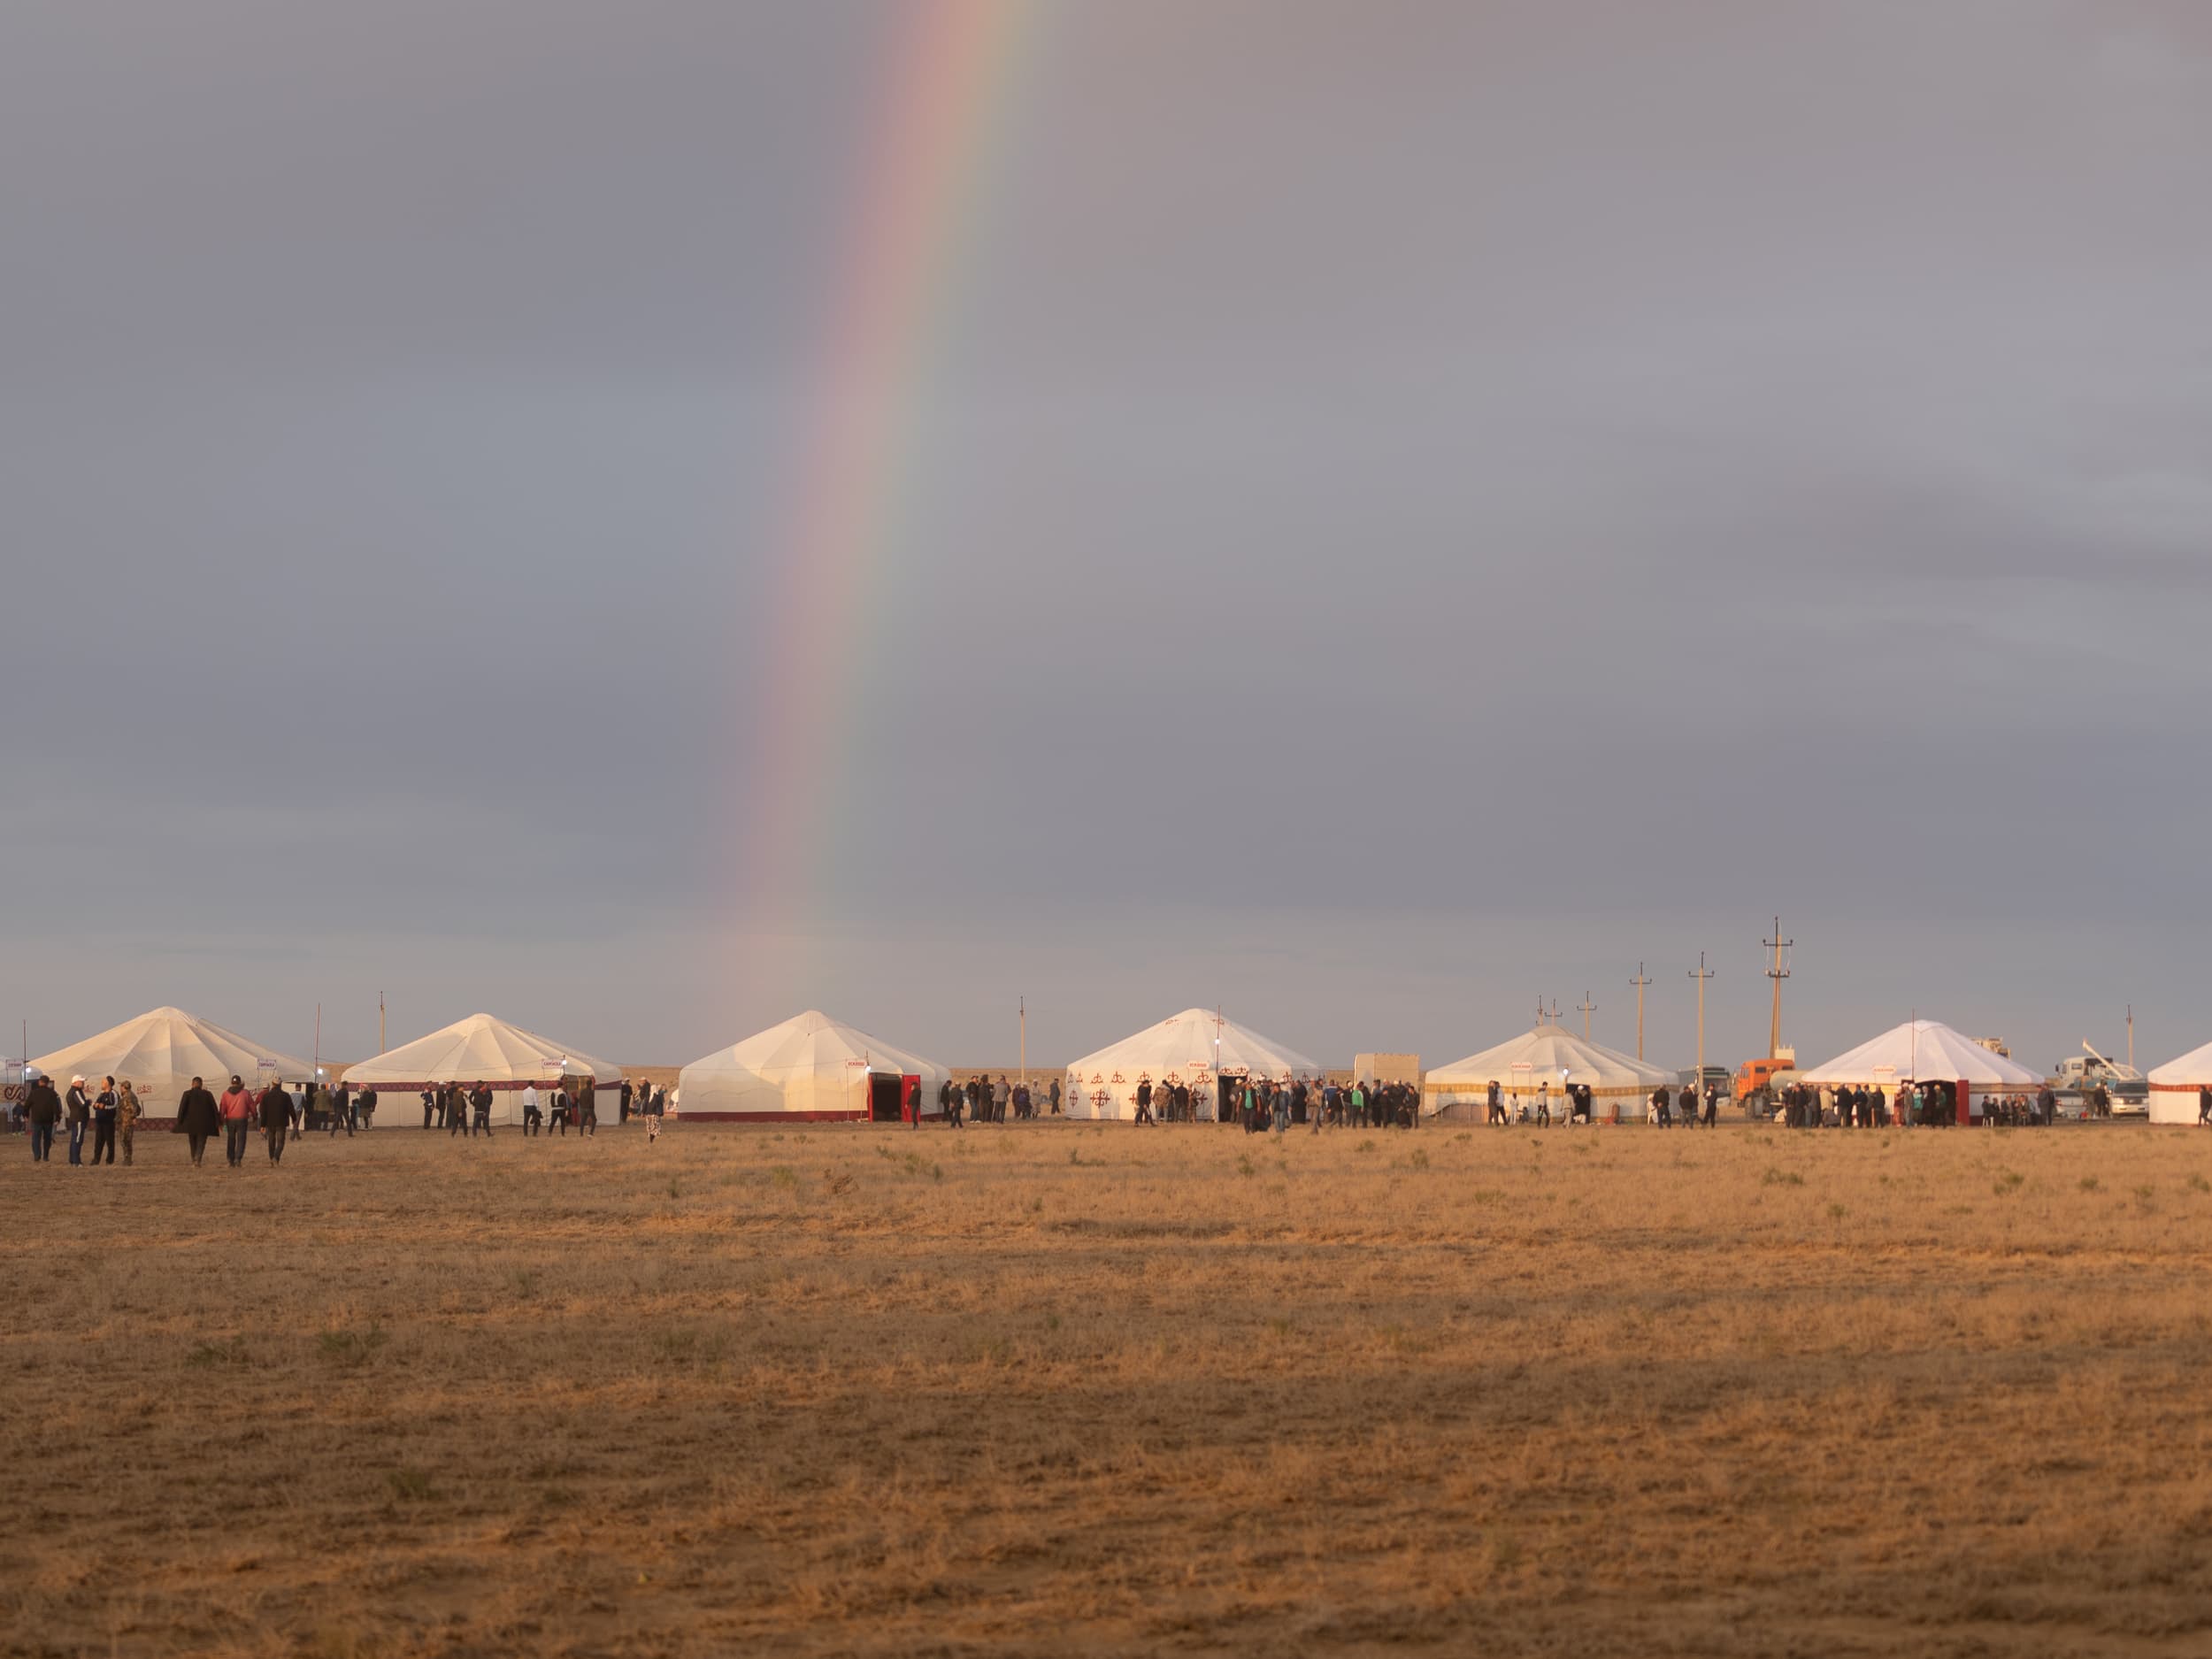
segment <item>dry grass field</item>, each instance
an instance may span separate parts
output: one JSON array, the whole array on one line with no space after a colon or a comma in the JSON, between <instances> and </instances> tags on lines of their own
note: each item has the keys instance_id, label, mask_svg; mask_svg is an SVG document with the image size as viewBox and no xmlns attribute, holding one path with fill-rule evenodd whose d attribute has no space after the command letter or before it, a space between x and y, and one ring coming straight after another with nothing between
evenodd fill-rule
<instances>
[{"instance_id":1,"label":"dry grass field","mask_svg":"<svg viewBox=\"0 0 2212 1659\"><path fill-rule=\"evenodd\" d=\"M18 1245L1 1310L1 1651L8 1655L1334 1654L2204 1655L2212 1646L2212 1134L2137 1129L1889 1133L1444 1129L1252 1138L1225 1128L710 1129L467 1143L405 1129L296 1148L279 1169L189 1168L180 1140L156 1134L134 1171L32 1167L23 1140L0 1141L0 1205Z\"/></svg>"}]
</instances>

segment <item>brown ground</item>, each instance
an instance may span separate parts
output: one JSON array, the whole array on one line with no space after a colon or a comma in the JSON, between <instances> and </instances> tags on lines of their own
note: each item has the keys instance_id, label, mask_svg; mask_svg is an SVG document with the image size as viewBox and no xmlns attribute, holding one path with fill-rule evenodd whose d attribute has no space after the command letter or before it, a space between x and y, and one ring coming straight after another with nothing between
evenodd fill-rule
<instances>
[{"instance_id":1,"label":"brown ground","mask_svg":"<svg viewBox=\"0 0 2212 1659\"><path fill-rule=\"evenodd\" d=\"M0 1581L0 1653L294 1655L1522 1652L1567 1655L2202 1655L2212 1652L2211 1135L2140 1129L1798 1134L1773 1129L1340 1132L1275 1142L1223 1129L1058 1126L712 1131L468 1144L405 1129L300 1148L278 1169L188 1168L178 1139L154 1135L134 1171L34 1169L21 1140L0 1141L0 1207L18 1248L0 1309L0 1503L11 1545Z\"/></svg>"}]
</instances>

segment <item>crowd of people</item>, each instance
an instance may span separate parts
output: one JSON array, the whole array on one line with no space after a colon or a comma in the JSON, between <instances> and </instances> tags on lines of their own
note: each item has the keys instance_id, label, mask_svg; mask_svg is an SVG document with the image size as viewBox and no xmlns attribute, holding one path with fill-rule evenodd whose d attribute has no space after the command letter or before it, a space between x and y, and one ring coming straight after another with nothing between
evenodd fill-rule
<instances>
[{"instance_id":1,"label":"crowd of people","mask_svg":"<svg viewBox=\"0 0 2212 1659\"><path fill-rule=\"evenodd\" d=\"M1008 1121L1010 1111L1015 1121L1034 1119L1041 1116L1059 1117L1063 1112L1062 1082L1056 1075L1043 1093L1031 1090L1025 1079L1010 1083L1004 1073L994 1079L982 1073L961 1082L949 1077L940 1084L937 1098L941 1114L949 1127L964 1127L967 1122L1002 1123Z\"/></svg>"},{"instance_id":2,"label":"crowd of people","mask_svg":"<svg viewBox=\"0 0 2212 1659\"><path fill-rule=\"evenodd\" d=\"M202 1164L207 1146L220 1135L229 1167L242 1167L257 1129L271 1164L280 1163L287 1147L313 1132L349 1137L373 1125L380 1097L374 1088L312 1083L296 1094L280 1081L255 1087L234 1073L219 1095L196 1075L180 1096L168 1131L185 1137L191 1163ZM78 1074L62 1092L50 1077L33 1077L9 1116L9 1129L28 1133L34 1163L51 1162L61 1131L66 1129L66 1162L77 1165L134 1162L136 1132L146 1113L131 1080L109 1076L95 1080ZM585 1076L571 1090L565 1079L549 1083L549 1122L534 1082L520 1090L523 1133L595 1134L597 1125L596 1082ZM422 1128L471 1138L492 1135L493 1089L480 1079L471 1086L436 1084L421 1091ZM669 1104L666 1088L625 1079L619 1087L619 1118L643 1118L649 1143L657 1141Z\"/></svg>"},{"instance_id":3,"label":"crowd of people","mask_svg":"<svg viewBox=\"0 0 2212 1659\"><path fill-rule=\"evenodd\" d=\"M1893 1097L1881 1087L1844 1086L1823 1089L1801 1083L1786 1088L1778 1095L1776 1114L1786 1127L1903 1128L1954 1126L1959 1123L1958 1085L1948 1080L1900 1084ZM2047 1086L2032 1096L2018 1092L1984 1098L1979 1116L1984 1122L2006 1126L2044 1126L2056 1123L2058 1110L2056 1092Z\"/></svg>"},{"instance_id":4,"label":"crowd of people","mask_svg":"<svg viewBox=\"0 0 2212 1659\"><path fill-rule=\"evenodd\" d=\"M373 1125L379 1098L374 1088L314 1083L296 1094L277 1082L256 1089L234 1073L219 1096L196 1076L180 1099L171 1130L186 1137L194 1164L219 1133L230 1167L242 1166L254 1129L259 1129L271 1164L280 1163L286 1146L313 1132L351 1136ZM50 1162L64 1128L69 1164L134 1164L135 1133L146 1112L130 1080L77 1075L63 1092L42 1075L29 1082L7 1126L29 1134L34 1162ZM1408 1083L1325 1082L1224 1078L1222 1120L1240 1124L1248 1134L1291 1127L1416 1127L1421 1116L1418 1089ZM1900 1086L1893 1099L1880 1087L1786 1087L1775 1099L1774 1114L1787 1128L1947 1126L1958 1123L1955 1084L1939 1081ZM937 1102L948 1127L1062 1116L1064 1101L1058 1076L1041 1092L1024 1082L981 1074L940 1085ZM588 1077L525 1084L518 1094L523 1135L596 1135L597 1084ZM1595 1114L1589 1085L1563 1083L1555 1118L1548 1079L1540 1079L1532 1101L1517 1087L1510 1099L1494 1079L1486 1087L1485 1122L1492 1125L1589 1123ZM474 1139L492 1135L493 1090L480 1079L470 1087L442 1083L421 1090L422 1129ZM1193 1123L1212 1103L1210 1092L1179 1079L1156 1084L1147 1077L1134 1089L1135 1124ZM1656 1126L1717 1126L1720 1089L1709 1087L1701 1096L1687 1086L1653 1090L1647 1120ZM1981 1102L1981 1120L2003 1126L2042 1126L2057 1122L2057 1094L2047 1086L2038 1093L1990 1096ZM657 1141L670 1107L667 1089L625 1079L618 1088L618 1122L641 1118L650 1143ZM2212 1125L2212 1087L2199 1090L2199 1122ZM2101 1102L2092 1097L2084 1103L2092 1116Z\"/></svg>"}]
</instances>

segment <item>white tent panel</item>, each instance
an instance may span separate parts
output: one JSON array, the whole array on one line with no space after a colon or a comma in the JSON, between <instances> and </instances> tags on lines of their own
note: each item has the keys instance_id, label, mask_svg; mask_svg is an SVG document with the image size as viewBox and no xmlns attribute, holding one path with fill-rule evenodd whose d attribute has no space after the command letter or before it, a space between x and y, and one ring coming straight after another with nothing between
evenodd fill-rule
<instances>
[{"instance_id":1,"label":"white tent panel","mask_svg":"<svg viewBox=\"0 0 2212 1659\"><path fill-rule=\"evenodd\" d=\"M383 1127L420 1124L406 1109L408 1097L436 1085L485 1083L495 1097L489 1121L500 1125L521 1122L520 1092L527 1084L537 1083L542 1098L556 1079L592 1077L601 1093L618 1088L622 1075L618 1067L485 1013L478 1013L377 1056L345 1068L342 1080L357 1089L373 1087L380 1096L375 1122ZM602 1123L614 1120L611 1104L599 1110Z\"/></svg>"},{"instance_id":2,"label":"white tent panel","mask_svg":"<svg viewBox=\"0 0 2212 1659\"><path fill-rule=\"evenodd\" d=\"M1594 1110L1601 1117L1616 1111L1624 1119L1640 1118L1647 1114L1648 1097L1656 1087L1675 1084L1674 1072L1576 1035L1559 1025L1542 1024L1505 1042L1426 1073L1423 1084L1423 1110L1431 1116L1455 1105L1479 1103L1486 1100L1488 1086L1495 1080L1509 1107L1534 1102L1540 1091L1555 1105L1563 1099L1567 1083L1590 1086Z\"/></svg>"},{"instance_id":3,"label":"white tent panel","mask_svg":"<svg viewBox=\"0 0 2212 1659\"><path fill-rule=\"evenodd\" d=\"M937 1089L949 1076L949 1069L811 1010L685 1067L680 1076L680 1116L683 1121L865 1121L871 1117L874 1082L877 1078L913 1079L916 1102L921 1116L938 1115Z\"/></svg>"},{"instance_id":4,"label":"white tent panel","mask_svg":"<svg viewBox=\"0 0 2212 1659\"><path fill-rule=\"evenodd\" d=\"M1900 1082L1962 1082L1967 1085L1970 1115L1980 1116L1983 1101L1991 1094L2032 1094L2041 1087L2044 1079L2030 1067L1985 1047L1950 1026L1933 1020L1912 1020L1884 1033L1852 1050L1802 1072L1802 1081L1821 1087L1845 1087L1878 1088L1893 1098Z\"/></svg>"},{"instance_id":5,"label":"white tent panel","mask_svg":"<svg viewBox=\"0 0 2212 1659\"><path fill-rule=\"evenodd\" d=\"M1202 1120L1215 1118L1220 1079L1268 1079L1280 1082L1320 1080L1323 1070L1303 1056L1208 1010L1192 1008L1070 1064L1064 1078L1064 1115L1077 1118L1127 1118L1134 1116L1136 1090L1141 1082L1190 1085L1194 1115Z\"/></svg>"},{"instance_id":6,"label":"white tent panel","mask_svg":"<svg viewBox=\"0 0 2212 1659\"><path fill-rule=\"evenodd\" d=\"M2200 1122L2199 1089L2212 1085L2212 1044L2208 1044L2154 1069L2147 1074L2150 1087L2148 1118L2152 1124L2195 1125Z\"/></svg>"},{"instance_id":7,"label":"white tent panel","mask_svg":"<svg viewBox=\"0 0 2212 1659\"><path fill-rule=\"evenodd\" d=\"M280 1051L173 1007L162 1007L32 1062L34 1069L57 1080L57 1087L65 1088L70 1077L80 1073L95 1081L110 1075L132 1082L146 1118L156 1122L174 1118L177 1102L196 1074L219 1095L234 1073L249 1085L304 1084L312 1078L312 1062Z\"/></svg>"}]
</instances>

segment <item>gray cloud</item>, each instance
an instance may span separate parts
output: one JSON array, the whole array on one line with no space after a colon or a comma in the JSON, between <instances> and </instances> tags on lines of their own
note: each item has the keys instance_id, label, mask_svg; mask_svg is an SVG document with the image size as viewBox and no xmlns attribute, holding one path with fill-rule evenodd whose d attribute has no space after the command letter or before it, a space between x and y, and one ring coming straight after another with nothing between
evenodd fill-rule
<instances>
[{"instance_id":1,"label":"gray cloud","mask_svg":"<svg viewBox=\"0 0 2212 1659\"><path fill-rule=\"evenodd\" d=\"M1734 1055L1764 1031L1756 941L1776 907L1801 940L1805 1044L1839 1048L1912 1007L2001 1030L2042 1064L2134 999L2163 1050L2199 1041L2196 732L2212 603L2211 26L2182 4L1060 5L1039 22L936 342L905 498L868 591L852 739L817 780L834 803L820 914L802 937L758 939L732 907L758 760L748 695L775 639L776 562L831 290L897 6L285 5L33 4L0 23L0 189L11 305L0 322L0 480L12 649L0 846L11 935L0 993L58 1041L162 1000L291 1029L321 992L340 1049L364 1045L375 989L402 992L413 1032L482 1003L630 1058L684 1058L812 1001L954 1060L1002 1056L1013 995L1040 1005L1032 1052L1074 1052L1188 1002L1214 1000L1318 1053L1386 1041L1447 1057L1493 1039L1541 994L1600 993L1600 1034L1624 1041L1617 981L1647 959L1670 1056L1685 1059L1688 960L1721 960L1710 1046Z\"/></svg>"}]
</instances>

